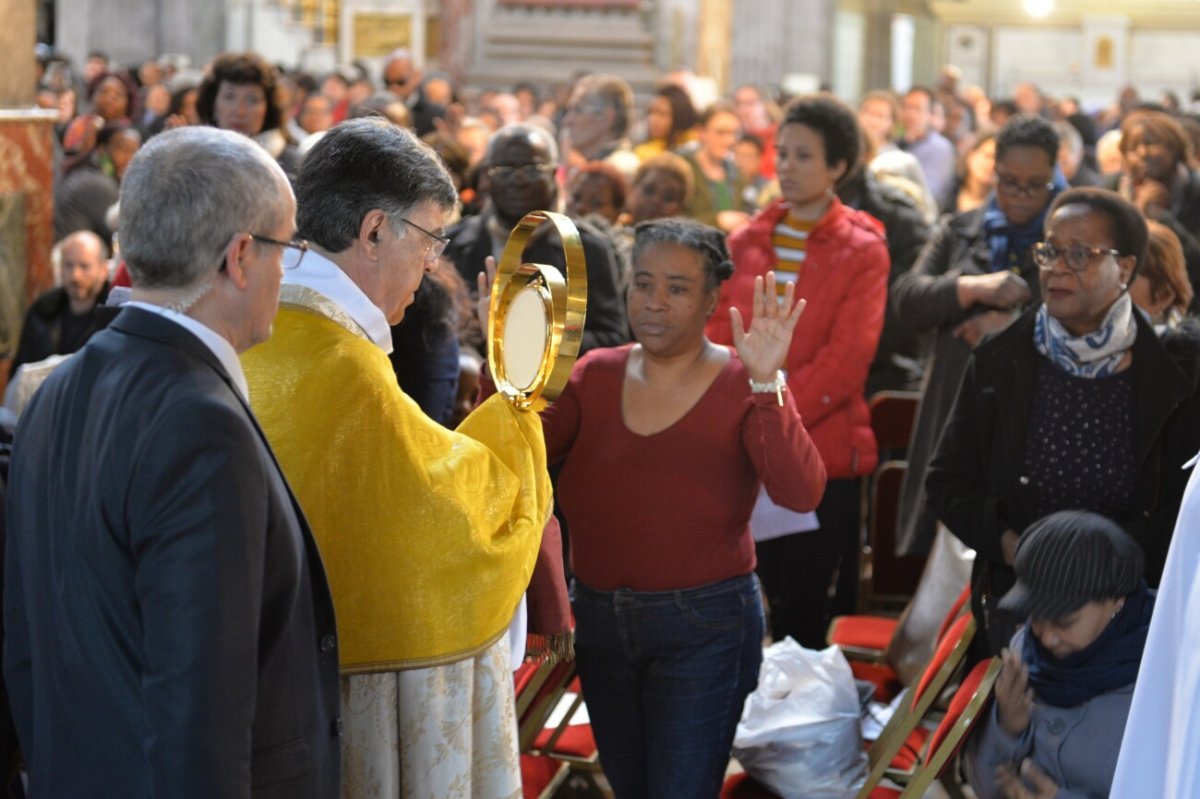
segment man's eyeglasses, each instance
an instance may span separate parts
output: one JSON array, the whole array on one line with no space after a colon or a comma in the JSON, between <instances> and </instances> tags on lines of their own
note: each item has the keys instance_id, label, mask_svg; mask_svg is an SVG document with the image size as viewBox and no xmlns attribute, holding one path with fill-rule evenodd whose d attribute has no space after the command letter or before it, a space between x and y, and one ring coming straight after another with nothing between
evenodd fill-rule
<instances>
[{"instance_id":1,"label":"man's eyeglasses","mask_svg":"<svg viewBox=\"0 0 1200 799\"><path fill-rule=\"evenodd\" d=\"M451 240L450 238L430 231L413 222L406 218L401 217L400 221L424 234L433 241L426 255L427 260L439 257L445 250Z\"/></svg>"},{"instance_id":2,"label":"man's eyeglasses","mask_svg":"<svg viewBox=\"0 0 1200 799\"><path fill-rule=\"evenodd\" d=\"M602 104L586 103L579 103L566 106L565 111L566 114L582 114L587 113L596 114L600 114L607 110L608 106Z\"/></svg>"},{"instance_id":3,"label":"man's eyeglasses","mask_svg":"<svg viewBox=\"0 0 1200 799\"><path fill-rule=\"evenodd\" d=\"M1053 191L1055 185L1051 182L1027 184L1022 183L1010 177L997 173L997 189L1002 193L1012 196L1033 197L1043 193L1049 193Z\"/></svg>"},{"instance_id":4,"label":"man's eyeglasses","mask_svg":"<svg viewBox=\"0 0 1200 799\"><path fill-rule=\"evenodd\" d=\"M308 241L300 239L289 242L281 241L257 234L248 234L252 240L267 244L279 246L283 248L282 266L286 269L293 269L298 267L309 247Z\"/></svg>"},{"instance_id":5,"label":"man's eyeglasses","mask_svg":"<svg viewBox=\"0 0 1200 799\"><path fill-rule=\"evenodd\" d=\"M504 181L515 177L520 178L526 182L533 182L554 171L556 167L551 164L530 163L520 166L497 165L489 168L487 173L490 177Z\"/></svg>"},{"instance_id":6,"label":"man's eyeglasses","mask_svg":"<svg viewBox=\"0 0 1200 799\"><path fill-rule=\"evenodd\" d=\"M1043 270L1051 270L1060 258L1064 259L1068 268L1074 272L1081 272L1088 268L1093 259L1102 255L1110 255L1117 256L1121 255L1119 250L1111 248L1091 247L1081 244L1073 244L1066 247L1059 248L1047 242L1041 242L1032 246L1032 257L1037 266Z\"/></svg>"}]
</instances>

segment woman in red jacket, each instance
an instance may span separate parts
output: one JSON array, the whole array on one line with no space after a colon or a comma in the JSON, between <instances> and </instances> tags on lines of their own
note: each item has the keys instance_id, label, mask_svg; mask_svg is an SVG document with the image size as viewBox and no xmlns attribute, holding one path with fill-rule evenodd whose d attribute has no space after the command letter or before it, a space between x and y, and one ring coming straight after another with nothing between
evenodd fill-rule
<instances>
[{"instance_id":1,"label":"woman in red jacket","mask_svg":"<svg viewBox=\"0 0 1200 799\"><path fill-rule=\"evenodd\" d=\"M857 546L859 521L859 477L872 471L878 460L864 393L865 380L879 340L887 297L889 259L882 225L872 217L842 205L834 191L858 160L860 136L854 111L829 95L818 95L797 99L787 108L777 136L777 168L782 198L729 237L735 273L723 286L719 307L707 326L708 337L716 343L732 342L728 308L737 307L745 317L751 307L755 277L774 270L781 290L787 281L796 282L795 293L809 301L809 308L796 327L785 364L787 385L795 398L803 420L826 465L830 482L816 514L819 529L795 534L809 526L802 517L780 513L762 496L751 524L758 541L759 573L770 605L772 633L776 640L788 634L807 647L822 647L829 616L829 590L842 553Z\"/></svg>"}]
</instances>

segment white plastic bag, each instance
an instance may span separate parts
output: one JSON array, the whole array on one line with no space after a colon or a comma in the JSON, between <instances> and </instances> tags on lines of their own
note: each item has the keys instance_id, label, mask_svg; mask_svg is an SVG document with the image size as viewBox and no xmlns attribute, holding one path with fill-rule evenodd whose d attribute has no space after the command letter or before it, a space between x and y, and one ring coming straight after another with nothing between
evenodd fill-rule
<instances>
[{"instance_id":1,"label":"white plastic bag","mask_svg":"<svg viewBox=\"0 0 1200 799\"><path fill-rule=\"evenodd\" d=\"M819 651L805 649L789 637L766 648L757 689L748 697L735 735L733 753L747 773L785 799L840 799L853 796L864 783L867 772L867 758L862 744L859 700L851 670L839 648L832 647Z\"/></svg>"}]
</instances>

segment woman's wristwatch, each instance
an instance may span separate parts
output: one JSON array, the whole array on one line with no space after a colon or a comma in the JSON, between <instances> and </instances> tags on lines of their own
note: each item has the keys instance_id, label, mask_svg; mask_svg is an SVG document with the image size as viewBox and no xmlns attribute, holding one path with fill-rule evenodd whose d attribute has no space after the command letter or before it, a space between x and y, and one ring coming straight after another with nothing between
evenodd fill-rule
<instances>
[{"instance_id":1,"label":"woman's wristwatch","mask_svg":"<svg viewBox=\"0 0 1200 799\"><path fill-rule=\"evenodd\" d=\"M781 407L784 406L783 391L786 387L785 376L783 370L778 370L774 380L769 382L758 382L752 379L749 380L749 384L751 393L771 393L775 394Z\"/></svg>"}]
</instances>

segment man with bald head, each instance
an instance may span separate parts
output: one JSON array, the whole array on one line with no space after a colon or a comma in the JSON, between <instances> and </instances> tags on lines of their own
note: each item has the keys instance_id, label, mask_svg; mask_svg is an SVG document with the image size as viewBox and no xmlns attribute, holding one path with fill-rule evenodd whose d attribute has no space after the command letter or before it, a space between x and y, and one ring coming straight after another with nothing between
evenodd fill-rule
<instances>
[{"instance_id":1,"label":"man with bald head","mask_svg":"<svg viewBox=\"0 0 1200 799\"><path fill-rule=\"evenodd\" d=\"M393 51L385 58L382 71L383 81L385 89L407 101L420 84L421 80L421 72L415 63L413 55L409 50L401 48Z\"/></svg>"},{"instance_id":2,"label":"man with bald head","mask_svg":"<svg viewBox=\"0 0 1200 799\"><path fill-rule=\"evenodd\" d=\"M552 137L542 127L526 124L514 124L502 128L491 137L484 161L490 201L481 215L468 217L447 232L450 242L444 256L453 262L468 285L474 287L489 255L499 260L510 232L528 212L539 210L557 211L559 205L557 179L558 149ZM612 247L602 235L586 224L576 220L581 236L588 274L588 305L581 352L597 347L619 345L629 340L615 257ZM552 265L565 273L565 260L558 236L550 226L544 226L531 237L523 261Z\"/></svg>"},{"instance_id":3,"label":"man with bald head","mask_svg":"<svg viewBox=\"0 0 1200 799\"><path fill-rule=\"evenodd\" d=\"M120 211L123 254L133 279L132 300L109 325L49 377L23 412L13 445L4 565L4 676L29 777L29 795L51 797L335 799L340 789L338 667L333 605L316 544L248 404L248 389L236 354L268 339L277 310L283 265L298 265L304 243L295 241L295 201L279 164L249 138L210 127L184 127L155 137L133 160L123 183Z\"/></svg>"},{"instance_id":4,"label":"man with bald head","mask_svg":"<svg viewBox=\"0 0 1200 799\"><path fill-rule=\"evenodd\" d=\"M102 326L96 308L105 301L109 288L107 256L107 247L98 235L90 231L78 231L68 235L56 245L55 252L60 268L62 285L43 294L29 308L23 326L18 349L10 368L10 377L22 364L40 361L50 356L75 352Z\"/></svg>"}]
</instances>

